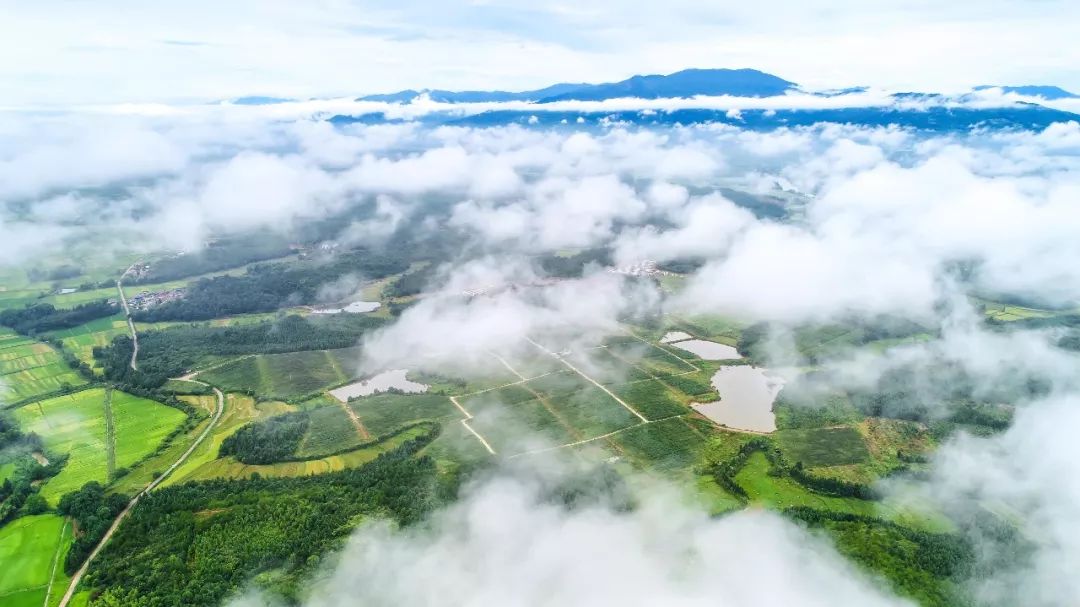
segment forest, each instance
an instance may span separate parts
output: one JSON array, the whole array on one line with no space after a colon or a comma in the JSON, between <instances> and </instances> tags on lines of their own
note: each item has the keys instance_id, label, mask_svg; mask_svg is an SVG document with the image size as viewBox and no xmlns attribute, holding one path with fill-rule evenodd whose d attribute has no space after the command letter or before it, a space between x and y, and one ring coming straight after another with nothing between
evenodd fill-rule
<instances>
[{"instance_id":1,"label":"forest","mask_svg":"<svg viewBox=\"0 0 1080 607\"><path fill-rule=\"evenodd\" d=\"M246 264L285 256L291 252L288 241L275 233L258 232L239 236L221 237L210 243L202 250L195 253L179 254L152 262L147 271L134 280L128 278L126 282L134 284L145 284L169 281L242 266Z\"/></svg>"},{"instance_id":2,"label":"forest","mask_svg":"<svg viewBox=\"0 0 1080 607\"><path fill-rule=\"evenodd\" d=\"M365 332L383 325L385 321L379 318L355 314L341 314L309 319L291 314L272 321L224 327L189 325L139 333L139 370L129 368L133 341L126 335L117 336L108 347L94 349L94 356L102 365L107 379L124 384L154 389L164 384L167 379L178 376L207 355L235 355L353 347Z\"/></svg>"},{"instance_id":3,"label":"forest","mask_svg":"<svg viewBox=\"0 0 1080 607\"><path fill-rule=\"evenodd\" d=\"M247 424L229 436L223 441L219 450L219 457L233 455L239 461L246 464L267 464L283 461L292 457L309 424L310 417L307 412L296 412L272 417L259 423Z\"/></svg>"},{"instance_id":4,"label":"forest","mask_svg":"<svg viewBox=\"0 0 1080 607\"><path fill-rule=\"evenodd\" d=\"M165 303L147 310L135 312L132 317L141 322L203 320L244 313L275 311L282 306L315 302L322 286L347 275L355 275L364 279L377 279L403 272L410 266L406 257L362 250L354 250L337 255L327 262L284 263L270 263L251 266L244 275L202 278L190 286L182 299Z\"/></svg>"},{"instance_id":5,"label":"forest","mask_svg":"<svg viewBox=\"0 0 1080 607\"><path fill-rule=\"evenodd\" d=\"M0 311L0 325L5 325L24 335L35 335L42 332L75 327L94 320L116 314L120 310L116 304L111 304L104 300L79 305L70 309L57 309L52 304L44 303L29 305L25 307Z\"/></svg>"},{"instance_id":6,"label":"forest","mask_svg":"<svg viewBox=\"0 0 1080 607\"><path fill-rule=\"evenodd\" d=\"M362 516L385 516L402 525L416 524L442 500L435 477L435 464L428 457L412 457L430 438L412 441L364 466L316 476L272 479L255 477L239 481L206 481L167 487L144 498L88 570L86 585L105 589L92 603L97 606L149 607L218 605L224 598L250 582L254 573L275 571L293 581L273 588L295 601L296 581L319 566L324 554L337 548Z\"/></svg>"}]
</instances>

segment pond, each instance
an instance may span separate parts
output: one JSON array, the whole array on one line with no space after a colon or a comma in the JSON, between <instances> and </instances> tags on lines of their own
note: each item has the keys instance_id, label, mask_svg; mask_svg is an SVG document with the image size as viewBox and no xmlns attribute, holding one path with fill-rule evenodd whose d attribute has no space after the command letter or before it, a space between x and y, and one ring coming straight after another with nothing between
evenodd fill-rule
<instances>
[{"instance_id":1,"label":"pond","mask_svg":"<svg viewBox=\"0 0 1080 607\"><path fill-rule=\"evenodd\" d=\"M710 403L692 403L693 408L716 423L735 429L759 432L772 432L776 430L775 416L772 410L773 404L784 383L782 378L772 374L766 369L744 365L720 368L712 378L712 383L720 395L720 399Z\"/></svg>"},{"instance_id":2,"label":"pond","mask_svg":"<svg viewBox=\"0 0 1080 607\"><path fill-rule=\"evenodd\" d=\"M312 310L312 314L327 314L350 313L364 313L376 311L380 306L380 302L357 301L348 304L341 308L316 308Z\"/></svg>"},{"instance_id":3,"label":"pond","mask_svg":"<svg viewBox=\"0 0 1080 607\"><path fill-rule=\"evenodd\" d=\"M692 353L705 360L731 360L740 359L741 357L736 348L728 345L706 340L696 339L692 339L667 344Z\"/></svg>"},{"instance_id":4,"label":"pond","mask_svg":"<svg viewBox=\"0 0 1080 607\"><path fill-rule=\"evenodd\" d=\"M409 393L419 393L426 392L430 386L407 380L407 369L385 371L365 380L359 381L328 391L331 395L343 402L347 402L349 398L365 396L394 389Z\"/></svg>"}]
</instances>

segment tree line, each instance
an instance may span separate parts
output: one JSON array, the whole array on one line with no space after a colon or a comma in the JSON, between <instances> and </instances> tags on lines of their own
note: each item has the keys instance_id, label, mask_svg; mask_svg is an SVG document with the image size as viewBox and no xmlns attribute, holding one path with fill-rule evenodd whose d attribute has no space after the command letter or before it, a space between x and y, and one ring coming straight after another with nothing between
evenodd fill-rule
<instances>
[{"instance_id":1,"label":"tree line","mask_svg":"<svg viewBox=\"0 0 1080 607\"><path fill-rule=\"evenodd\" d=\"M286 263L270 263L251 266L244 275L203 278L189 286L183 298L133 313L134 319L145 322L204 320L236 314L273 311L287 304L313 303L322 286L347 275L354 274L371 279L381 278L405 271L409 266L408 258L360 250L343 253L326 262Z\"/></svg>"},{"instance_id":2,"label":"tree line","mask_svg":"<svg viewBox=\"0 0 1080 607\"><path fill-rule=\"evenodd\" d=\"M0 314L0 325L5 325L24 335L34 335L44 332L75 327L97 319L115 315L119 310L118 306L105 300L100 300L79 305L70 309L58 309L50 303L29 304L22 308L3 310Z\"/></svg>"}]
</instances>

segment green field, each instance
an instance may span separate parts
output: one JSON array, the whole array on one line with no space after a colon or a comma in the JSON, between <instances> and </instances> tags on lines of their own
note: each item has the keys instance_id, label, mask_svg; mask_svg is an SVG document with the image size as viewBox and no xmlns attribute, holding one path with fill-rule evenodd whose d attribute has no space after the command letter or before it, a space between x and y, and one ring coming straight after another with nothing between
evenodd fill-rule
<instances>
[{"instance_id":1,"label":"green field","mask_svg":"<svg viewBox=\"0 0 1080 607\"><path fill-rule=\"evenodd\" d=\"M93 367L96 365L91 352L95 346L107 346L117 335L127 335L129 331L127 324L122 314L117 314L112 316L95 320L77 327L49 333L50 336L61 340L64 349L72 353L80 360Z\"/></svg>"},{"instance_id":2,"label":"green field","mask_svg":"<svg viewBox=\"0 0 1080 607\"><path fill-rule=\"evenodd\" d=\"M0 604L14 607L31 606L38 607L42 605L53 573L53 563L71 542L71 531L64 518L54 515L46 514L19 518L0 529ZM56 567L62 576L62 563Z\"/></svg>"},{"instance_id":3,"label":"green field","mask_svg":"<svg viewBox=\"0 0 1080 607\"><path fill-rule=\"evenodd\" d=\"M287 400L294 399L322 389L344 383L356 376L356 367L360 356L357 347L337 350L323 350L252 356L202 373L199 377L202 381L215 385L226 391L254 390L261 398Z\"/></svg>"},{"instance_id":4,"label":"green field","mask_svg":"<svg viewBox=\"0 0 1080 607\"><path fill-rule=\"evenodd\" d=\"M867 461L869 454L862 436L855 428L846 427L777 431L776 436L786 457L792 462L801 462L808 468L857 464Z\"/></svg>"},{"instance_id":5,"label":"green field","mask_svg":"<svg viewBox=\"0 0 1080 607\"><path fill-rule=\"evenodd\" d=\"M400 433L379 444L367 447L363 447L337 455L302 461L260 465L249 465L241 463L230 457L217 459L202 466L191 476L192 480L223 478L238 479L247 478L254 474L258 474L264 477L284 477L305 476L337 471L360 466L373 460L381 454L394 449L407 441L425 434L429 430L420 426Z\"/></svg>"},{"instance_id":6,"label":"green field","mask_svg":"<svg viewBox=\"0 0 1080 607\"><path fill-rule=\"evenodd\" d=\"M687 470L700 460L701 455L709 436L710 428L695 426L694 421L679 417L648 424L641 424L619 433L606 440L614 446L614 451L628 458L637 465L666 471Z\"/></svg>"},{"instance_id":7,"label":"green field","mask_svg":"<svg viewBox=\"0 0 1080 607\"><path fill-rule=\"evenodd\" d=\"M363 424L374 437L385 435L413 422L428 420L458 420L463 416L445 395L427 393L421 394L378 394L354 400L348 404L360 419Z\"/></svg>"},{"instance_id":8,"label":"green field","mask_svg":"<svg viewBox=\"0 0 1080 607\"><path fill-rule=\"evenodd\" d=\"M67 365L60 354L47 344L17 335L6 329L0 329L0 404L10 403L54 392L66 386L76 387L88 383L78 373Z\"/></svg>"},{"instance_id":9,"label":"green field","mask_svg":"<svg viewBox=\"0 0 1080 607\"><path fill-rule=\"evenodd\" d=\"M180 410L146 399L114 390L111 405L115 429L115 442L114 447L116 467L129 468L157 448L158 445L186 419L186 415Z\"/></svg>"},{"instance_id":10,"label":"green field","mask_svg":"<svg viewBox=\"0 0 1080 607\"><path fill-rule=\"evenodd\" d=\"M218 458L218 451L223 440L245 424L262 420L272 416L297 410L294 406L279 402L257 402L250 397L230 393L226 398L224 411L220 420L213 430L192 453L184 463L180 466L160 486L176 484L195 477L202 467L212 465ZM183 397L187 402L200 403L204 407L213 407L216 400L214 396L201 396Z\"/></svg>"},{"instance_id":11,"label":"green field","mask_svg":"<svg viewBox=\"0 0 1080 607\"><path fill-rule=\"evenodd\" d=\"M320 457L327 454L339 452L356 446L365 440L359 433L351 420L341 405L330 404L310 411L307 431L297 447L296 455L305 458Z\"/></svg>"},{"instance_id":12,"label":"green field","mask_svg":"<svg viewBox=\"0 0 1080 607\"><path fill-rule=\"evenodd\" d=\"M14 414L24 432L33 432L42 437L47 449L54 454L70 454L61 472L43 485L41 495L54 505L63 494L74 490L91 480L107 484L110 457L114 456L118 466L129 466L156 449L162 438L185 418L182 412L159 403L114 391L112 398L115 444L110 444L107 433L105 388L94 388L73 394L52 398L18 408Z\"/></svg>"},{"instance_id":13,"label":"green field","mask_svg":"<svg viewBox=\"0 0 1080 607\"><path fill-rule=\"evenodd\" d=\"M659 381L655 380L649 380L611 386L610 390L647 418L652 420L690 413L690 409L683 403L683 395L669 388Z\"/></svg>"}]
</instances>

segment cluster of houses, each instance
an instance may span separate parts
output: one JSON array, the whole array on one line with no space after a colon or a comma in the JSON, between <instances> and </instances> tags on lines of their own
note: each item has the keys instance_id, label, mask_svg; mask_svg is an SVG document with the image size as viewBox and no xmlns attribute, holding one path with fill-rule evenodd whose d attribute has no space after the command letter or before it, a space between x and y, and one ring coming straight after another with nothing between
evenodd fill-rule
<instances>
[{"instance_id":1,"label":"cluster of houses","mask_svg":"<svg viewBox=\"0 0 1080 607\"><path fill-rule=\"evenodd\" d=\"M658 276L665 275L670 273L658 268L656 262L651 260L645 260L640 262L633 264L608 268L607 272L629 276Z\"/></svg>"},{"instance_id":2,"label":"cluster of houses","mask_svg":"<svg viewBox=\"0 0 1080 607\"><path fill-rule=\"evenodd\" d=\"M128 307L132 310L145 310L169 302L181 299L185 293L185 289L180 288L169 290L139 293L127 298ZM115 299L111 299L109 303L118 303Z\"/></svg>"}]
</instances>

